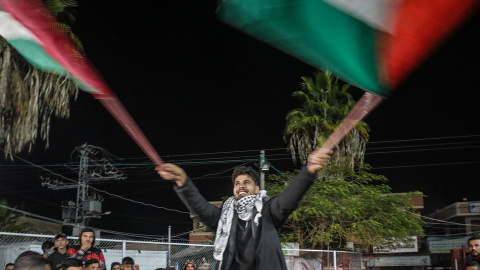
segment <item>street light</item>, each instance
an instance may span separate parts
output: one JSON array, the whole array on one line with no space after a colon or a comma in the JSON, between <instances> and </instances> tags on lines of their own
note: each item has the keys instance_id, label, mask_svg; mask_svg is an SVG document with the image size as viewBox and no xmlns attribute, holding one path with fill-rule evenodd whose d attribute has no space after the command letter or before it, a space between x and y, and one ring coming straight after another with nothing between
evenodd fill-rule
<instances>
[{"instance_id":1,"label":"street light","mask_svg":"<svg viewBox=\"0 0 480 270\"><path fill-rule=\"evenodd\" d=\"M263 190L265 189L265 172L268 172L270 168L270 163L266 160L265 156L265 152L266 151L262 150L260 152L260 189Z\"/></svg>"}]
</instances>

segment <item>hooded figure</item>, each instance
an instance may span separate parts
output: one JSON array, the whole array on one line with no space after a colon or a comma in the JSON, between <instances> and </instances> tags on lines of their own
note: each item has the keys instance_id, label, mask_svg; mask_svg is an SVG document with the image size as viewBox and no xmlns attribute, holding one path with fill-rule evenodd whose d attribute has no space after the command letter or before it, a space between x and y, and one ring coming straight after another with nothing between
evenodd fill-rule
<instances>
[{"instance_id":1,"label":"hooded figure","mask_svg":"<svg viewBox=\"0 0 480 270\"><path fill-rule=\"evenodd\" d=\"M83 229L79 235L79 239L80 245L74 246L68 249L67 253L70 258L74 258L78 260L81 260L84 265L87 260L95 259L99 261L100 267L101 269L105 270L105 259L103 254L100 249L94 247L95 239L95 234L93 230L87 228Z\"/></svg>"}]
</instances>

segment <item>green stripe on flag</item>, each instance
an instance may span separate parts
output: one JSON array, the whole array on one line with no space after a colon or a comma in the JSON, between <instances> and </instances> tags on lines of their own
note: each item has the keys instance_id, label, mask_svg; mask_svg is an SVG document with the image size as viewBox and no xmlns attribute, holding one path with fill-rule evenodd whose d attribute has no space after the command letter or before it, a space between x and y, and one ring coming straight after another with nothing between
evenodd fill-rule
<instances>
[{"instance_id":1,"label":"green stripe on flag","mask_svg":"<svg viewBox=\"0 0 480 270\"><path fill-rule=\"evenodd\" d=\"M87 92L97 92L96 90L85 86L80 81L73 77L69 74L55 61L42 49L32 40L17 39L15 40L8 40L9 44L10 44L31 64L38 69L47 72L49 72L68 77L69 78L76 82L79 87L83 90Z\"/></svg>"},{"instance_id":2,"label":"green stripe on flag","mask_svg":"<svg viewBox=\"0 0 480 270\"><path fill-rule=\"evenodd\" d=\"M222 1L219 7L219 17L226 22L314 66L318 68L328 69L338 76L350 83L381 96L386 96L388 91L378 84L375 44L375 30L364 23L319 0L239 0L235 1Z\"/></svg>"},{"instance_id":3,"label":"green stripe on flag","mask_svg":"<svg viewBox=\"0 0 480 270\"><path fill-rule=\"evenodd\" d=\"M13 40L7 40L24 58L34 66L39 69L44 71L51 72L61 75L67 75L64 69L45 53L35 42L31 40L19 39Z\"/></svg>"}]
</instances>

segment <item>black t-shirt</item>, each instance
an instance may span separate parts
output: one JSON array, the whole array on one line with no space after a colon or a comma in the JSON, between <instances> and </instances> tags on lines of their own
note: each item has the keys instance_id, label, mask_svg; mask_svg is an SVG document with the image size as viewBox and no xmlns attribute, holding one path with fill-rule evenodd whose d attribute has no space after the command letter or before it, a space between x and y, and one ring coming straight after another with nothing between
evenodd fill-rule
<instances>
[{"instance_id":1,"label":"black t-shirt","mask_svg":"<svg viewBox=\"0 0 480 270\"><path fill-rule=\"evenodd\" d=\"M61 265L68 257L67 253L62 254L57 251L53 253L48 257L48 260L52 268L52 270L54 270L58 269Z\"/></svg>"},{"instance_id":2,"label":"black t-shirt","mask_svg":"<svg viewBox=\"0 0 480 270\"><path fill-rule=\"evenodd\" d=\"M246 270L255 269L255 253L254 240L252 234L252 229L251 220L247 222L240 219L238 219L237 225L236 242L235 246L234 259L232 263L231 270Z\"/></svg>"}]
</instances>

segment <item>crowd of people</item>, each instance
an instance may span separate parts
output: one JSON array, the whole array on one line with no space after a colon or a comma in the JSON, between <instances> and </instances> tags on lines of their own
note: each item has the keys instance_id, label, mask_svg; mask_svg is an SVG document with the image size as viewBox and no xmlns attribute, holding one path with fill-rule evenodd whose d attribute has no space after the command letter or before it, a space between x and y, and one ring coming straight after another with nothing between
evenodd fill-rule
<instances>
[{"instance_id":1,"label":"crowd of people","mask_svg":"<svg viewBox=\"0 0 480 270\"><path fill-rule=\"evenodd\" d=\"M258 173L252 168L240 166L235 169L232 176L233 196L226 200L220 208L208 203L181 167L173 164L164 164L156 169L163 179L174 181L174 190L189 209L191 213L198 217L202 222L213 230L217 232L214 247L214 257L217 261L215 269L220 270L279 269L287 269L284 257L280 245L278 234L281 227L293 211L297 208L300 201L309 188L318 177L317 172L325 167L329 162L332 152L325 149L318 148L309 155L306 163L283 193L272 197L267 196L265 190L260 190ZM107 270L104 256L101 250L95 247L95 232L90 229L83 229L79 236L79 245L69 246L66 234L62 233L56 235L53 242L46 241L42 246L43 254L31 251L26 251L19 255L14 264L10 263L6 265L5 270ZM470 255L466 257L465 270L480 270L480 237L471 237L467 242ZM120 262L111 263L111 270L140 270L131 257L126 257ZM189 262L181 269L188 270L196 270L195 264ZM154 269L157 270L179 270L174 267Z\"/></svg>"},{"instance_id":2,"label":"crowd of people","mask_svg":"<svg viewBox=\"0 0 480 270\"><path fill-rule=\"evenodd\" d=\"M107 270L104 257L102 251L94 246L95 242L95 235L93 230L89 229L83 229L79 236L79 245L73 246L68 246L68 239L66 233L61 233L55 236L53 241L45 241L42 245L43 254L33 251L26 251L20 254L16 259L14 263L7 263L4 270ZM110 270L140 270L138 265L136 265L133 258L129 257L124 257L121 262L112 262ZM196 270L195 265L191 262L187 262L183 269L188 270ZM158 268L154 270L175 270L175 266L166 268Z\"/></svg>"}]
</instances>

